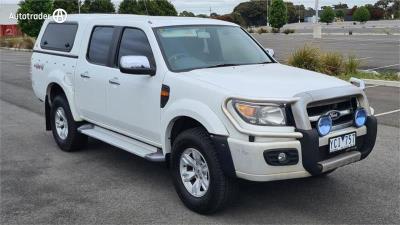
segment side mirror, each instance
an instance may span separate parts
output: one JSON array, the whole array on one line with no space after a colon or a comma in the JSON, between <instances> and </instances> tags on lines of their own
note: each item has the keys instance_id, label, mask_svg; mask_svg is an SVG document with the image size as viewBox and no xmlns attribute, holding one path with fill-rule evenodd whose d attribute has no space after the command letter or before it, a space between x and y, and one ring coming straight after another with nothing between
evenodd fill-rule
<instances>
[{"instance_id":1,"label":"side mirror","mask_svg":"<svg viewBox=\"0 0 400 225\"><path fill-rule=\"evenodd\" d=\"M120 60L120 71L123 73L133 74L142 75L148 75L153 76L157 73L155 69L151 67L149 60L146 56L122 56Z\"/></svg>"},{"instance_id":2,"label":"side mirror","mask_svg":"<svg viewBox=\"0 0 400 225\"><path fill-rule=\"evenodd\" d=\"M273 49L268 48L264 48L265 50L270 56L275 57L275 54Z\"/></svg>"}]
</instances>

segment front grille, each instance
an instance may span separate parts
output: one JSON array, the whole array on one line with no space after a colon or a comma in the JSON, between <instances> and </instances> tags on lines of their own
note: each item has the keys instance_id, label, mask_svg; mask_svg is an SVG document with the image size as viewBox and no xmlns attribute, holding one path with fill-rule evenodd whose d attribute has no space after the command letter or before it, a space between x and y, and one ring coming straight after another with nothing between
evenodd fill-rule
<instances>
[{"instance_id":1,"label":"front grille","mask_svg":"<svg viewBox=\"0 0 400 225\"><path fill-rule=\"evenodd\" d=\"M346 97L348 98L332 99L334 100L325 101L310 103L307 108L309 118L312 128L315 128L320 117L327 114L327 113L332 111L336 111L340 112L341 116L337 119L333 119L333 130L343 129L343 128L352 126L353 122L354 113L357 108L357 97Z\"/></svg>"}]
</instances>

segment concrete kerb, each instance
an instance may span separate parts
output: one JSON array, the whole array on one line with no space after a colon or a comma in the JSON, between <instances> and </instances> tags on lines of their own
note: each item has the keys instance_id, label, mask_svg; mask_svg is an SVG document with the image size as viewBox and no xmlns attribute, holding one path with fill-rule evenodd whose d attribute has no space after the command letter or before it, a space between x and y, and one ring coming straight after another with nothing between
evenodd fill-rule
<instances>
[{"instance_id":1,"label":"concrete kerb","mask_svg":"<svg viewBox=\"0 0 400 225\"><path fill-rule=\"evenodd\" d=\"M400 82L398 81L379 80L367 79L361 79L364 80L367 85L376 85L383 86L396 87L400 87Z\"/></svg>"},{"instance_id":2,"label":"concrete kerb","mask_svg":"<svg viewBox=\"0 0 400 225\"><path fill-rule=\"evenodd\" d=\"M0 47L0 49L9 50L15 51L28 52L32 52L32 49L27 49L13 48L4 47Z\"/></svg>"}]
</instances>

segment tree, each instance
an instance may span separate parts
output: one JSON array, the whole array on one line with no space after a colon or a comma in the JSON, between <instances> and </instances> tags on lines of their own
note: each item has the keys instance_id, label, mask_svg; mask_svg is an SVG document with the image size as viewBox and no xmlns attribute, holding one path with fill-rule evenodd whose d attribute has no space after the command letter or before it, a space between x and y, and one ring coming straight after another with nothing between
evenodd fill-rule
<instances>
[{"instance_id":1,"label":"tree","mask_svg":"<svg viewBox=\"0 0 400 225\"><path fill-rule=\"evenodd\" d=\"M153 4L149 3L151 2L146 2L143 0L123 0L120 4L119 6L118 13L123 14L129 14L146 15L151 14L149 13L155 11Z\"/></svg>"},{"instance_id":2,"label":"tree","mask_svg":"<svg viewBox=\"0 0 400 225\"><path fill-rule=\"evenodd\" d=\"M252 0L254 1L245 2L241 3L234 8L233 13L240 14L241 17L245 22L248 26L261 26L266 25L267 21L267 15L266 11L267 7L267 1L265 0L260 0L256 1Z\"/></svg>"},{"instance_id":3,"label":"tree","mask_svg":"<svg viewBox=\"0 0 400 225\"><path fill-rule=\"evenodd\" d=\"M400 17L400 1L394 1L394 2L388 9L389 14L394 16L394 19L399 19Z\"/></svg>"},{"instance_id":4,"label":"tree","mask_svg":"<svg viewBox=\"0 0 400 225\"><path fill-rule=\"evenodd\" d=\"M384 10L384 18L387 19L388 19L388 9L390 6L394 1L392 0L380 0L376 2L374 6L378 7Z\"/></svg>"},{"instance_id":5,"label":"tree","mask_svg":"<svg viewBox=\"0 0 400 225\"><path fill-rule=\"evenodd\" d=\"M178 14L173 4L166 0L155 0L152 2L154 2L156 6L159 10L159 14L157 15L164 16L177 16Z\"/></svg>"},{"instance_id":6,"label":"tree","mask_svg":"<svg viewBox=\"0 0 400 225\"><path fill-rule=\"evenodd\" d=\"M210 17L205 14L199 14L197 15L196 16L196 17L203 18L208 18Z\"/></svg>"},{"instance_id":7,"label":"tree","mask_svg":"<svg viewBox=\"0 0 400 225\"><path fill-rule=\"evenodd\" d=\"M394 15L394 19L400 19L400 10L396 10L398 11L395 11Z\"/></svg>"},{"instance_id":8,"label":"tree","mask_svg":"<svg viewBox=\"0 0 400 225\"><path fill-rule=\"evenodd\" d=\"M272 27L278 29L279 31L281 27L287 23L287 15L286 6L283 0L273 0L270 8L269 9L269 18L268 20Z\"/></svg>"},{"instance_id":9,"label":"tree","mask_svg":"<svg viewBox=\"0 0 400 225\"><path fill-rule=\"evenodd\" d=\"M46 15L54 13L53 12L53 2L50 0L24 0L19 3L19 9L17 10L17 14L41 14L41 13ZM35 18L30 19L18 18L18 24L22 31L23 32L28 35L32 37L37 37L40 31L42 25L44 21L44 19L38 20L40 19L33 19Z\"/></svg>"},{"instance_id":10,"label":"tree","mask_svg":"<svg viewBox=\"0 0 400 225\"><path fill-rule=\"evenodd\" d=\"M313 8L309 7L305 10L304 15L304 17L310 17L314 16L316 12Z\"/></svg>"},{"instance_id":11,"label":"tree","mask_svg":"<svg viewBox=\"0 0 400 225\"><path fill-rule=\"evenodd\" d=\"M344 3L345 4L340 3L336 5L333 5L333 7L335 10L344 9L348 9L348 5Z\"/></svg>"},{"instance_id":12,"label":"tree","mask_svg":"<svg viewBox=\"0 0 400 225\"><path fill-rule=\"evenodd\" d=\"M177 16L177 12L175 8L171 3L166 0L124 0L120 3L118 13L125 14L149 15L158 16Z\"/></svg>"},{"instance_id":13,"label":"tree","mask_svg":"<svg viewBox=\"0 0 400 225\"><path fill-rule=\"evenodd\" d=\"M288 19L288 23L293 23L298 22L298 16L297 11L293 3L291 2L286 2L287 12Z\"/></svg>"},{"instance_id":14,"label":"tree","mask_svg":"<svg viewBox=\"0 0 400 225\"><path fill-rule=\"evenodd\" d=\"M371 16L371 20L379 20L384 18L384 10L381 8L375 6L371 4L368 4L364 6L368 9L368 10Z\"/></svg>"},{"instance_id":15,"label":"tree","mask_svg":"<svg viewBox=\"0 0 400 225\"><path fill-rule=\"evenodd\" d=\"M248 25L245 20L241 15L242 14L240 14L236 12L233 12L230 14L233 20L233 22L243 27L249 26Z\"/></svg>"},{"instance_id":16,"label":"tree","mask_svg":"<svg viewBox=\"0 0 400 225\"><path fill-rule=\"evenodd\" d=\"M328 6L326 7L325 7L321 14L320 19L321 22L324 22L328 24L333 22L335 17L335 11L331 8L333 7Z\"/></svg>"},{"instance_id":17,"label":"tree","mask_svg":"<svg viewBox=\"0 0 400 225\"><path fill-rule=\"evenodd\" d=\"M79 11L78 1L64 0L54 0L53 6L55 10L56 9L60 8L63 9L69 14L78 13Z\"/></svg>"},{"instance_id":18,"label":"tree","mask_svg":"<svg viewBox=\"0 0 400 225\"><path fill-rule=\"evenodd\" d=\"M191 12L185 11L184 11L180 13L179 16L184 17L195 17L195 14Z\"/></svg>"},{"instance_id":19,"label":"tree","mask_svg":"<svg viewBox=\"0 0 400 225\"><path fill-rule=\"evenodd\" d=\"M118 13L123 14L141 14L139 9L138 4L136 0L123 0L120 4L118 9Z\"/></svg>"},{"instance_id":20,"label":"tree","mask_svg":"<svg viewBox=\"0 0 400 225\"><path fill-rule=\"evenodd\" d=\"M366 22L370 19L370 14L368 10L365 6L362 6L358 8L357 9L354 13L353 16L353 20L361 22L361 23Z\"/></svg>"},{"instance_id":21,"label":"tree","mask_svg":"<svg viewBox=\"0 0 400 225\"><path fill-rule=\"evenodd\" d=\"M84 13L115 13L115 9L113 3L112 4L111 0L85 0L83 5L82 6L81 11Z\"/></svg>"},{"instance_id":22,"label":"tree","mask_svg":"<svg viewBox=\"0 0 400 225\"><path fill-rule=\"evenodd\" d=\"M341 9L339 10L337 10L336 13L336 17L339 18L343 19L345 15L344 11Z\"/></svg>"},{"instance_id":23,"label":"tree","mask_svg":"<svg viewBox=\"0 0 400 225\"><path fill-rule=\"evenodd\" d=\"M211 18L216 17L220 16L220 15L214 12L213 11L210 15L210 17L213 17Z\"/></svg>"},{"instance_id":24,"label":"tree","mask_svg":"<svg viewBox=\"0 0 400 225\"><path fill-rule=\"evenodd\" d=\"M304 17L305 9L304 5L295 5L291 2L285 2L287 8L288 22L289 23L296 23L300 20L304 20Z\"/></svg>"},{"instance_id":25,"label":"tree","mask_svg":"<svg viewBox=\"0 0 400 225\"><path fill-rule=\"evenodd\" d=\"M234 12L230 14L220 15L212 18L225 21L238 24L239 25L243 27L247 26L246 25L246 22L244 20L241 16L240 14Z\"/></svg>"},{"instance_id":26,"label":"tree","mask_svg":"<svg viewBox=\"0 0 400 225\"><path fill-rule=\"evenodd\" d=\"M296 11L296 13L297 17L301 20L299 21L304 21L306 10L304 5L295 5Z\"/></svg>"},{"instance_id":27,"label":"tree","mask_svg":"<svg viewBox=\"0 0 400 225\"><path fill-rule=\"evenodd\" d=\"M222 15L214 17L212 18L216 19L221 20L229 22L234 22L233 18L231 14L224 14L226 15Z\"/></svg>"}]
</instances>

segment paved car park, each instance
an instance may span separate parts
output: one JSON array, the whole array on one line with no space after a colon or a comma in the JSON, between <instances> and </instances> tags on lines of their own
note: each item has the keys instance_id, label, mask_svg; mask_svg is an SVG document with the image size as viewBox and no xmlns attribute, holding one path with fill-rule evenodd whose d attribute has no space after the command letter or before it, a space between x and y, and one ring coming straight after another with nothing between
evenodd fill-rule
<instances>
[{"instance_id":1,"label":"paved car park","mask_svg":"<svg viewBox=\"0 0 400 225\"><path fill-rule=\"evenodd\" d=\"M361 61L361 69L367 69L381 72L386 70L400 72L400 39L398 35L359 35L355 36L341 35L324 35L322 39L313 39L311 34L302 35L296 34L291 34L287 35L281 34L256 34L252 35L264 46L274 49L277 60L281 62L286 62L292 52L306 45L319 48L323 51L330 52L338 52L344 55L344 56L353 55Z\"/></svg>"},{"instance_id":2,"label":"paved car park","mask_svg":"<svg viewBox=\"0 0 400 225\"><path fill-rule=\"evenodd\" d=\"M361 35L370 34L378 35L389 34L400 34L400 20L380 20L378 21L369 21L366 23L362 23L362 24L358 22L354 23L354 21L335 22L328 24L324 23L320 23L321 29L323 33L328 34L348 34L349 31L351 31L355 34L363 34ZM310 22L308 23L293 23L284 25L282 29L295 29L297 33L313 33L314 24Z\"/></svg>"},{"instance_id":3,"label":"paved car park","mask_svg":"<svg viewBox=\"0 0 400 225\"><path fill-rule=\"evenodd\" d=\"M32 92L29 74L30 53L0 50L0 99L1 135L0 144L1 224L116 224L137 223L202 224L208 223L229 224L245 223L250 224L312 223L323 224L331 223L384 224L396 224L400 215L399 206L399 143L400 133L399 124L400 112L385 114L400 108L399 98L400 88L372 86L366 90L371 105L379 116L378 140L375 149L367 159L361 162L339 169L326 178L311 178L265 183L240 182L240 193L236 202L222 212L215 215L207 216L198 215L185 208L175 193L168 171L163 164L152 163L128 153L92 139L85 150L73 153L66 153L59 150L50 133L44 131L43 107Z\"/></svg>"}]
</instances>

